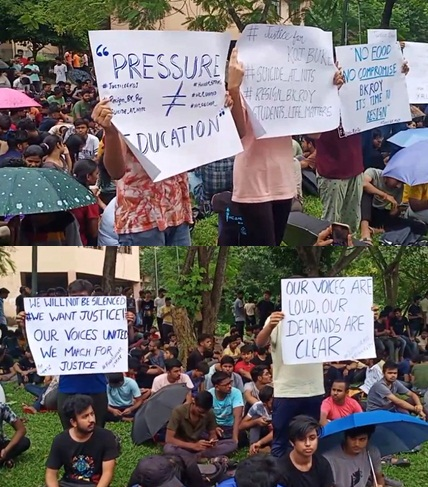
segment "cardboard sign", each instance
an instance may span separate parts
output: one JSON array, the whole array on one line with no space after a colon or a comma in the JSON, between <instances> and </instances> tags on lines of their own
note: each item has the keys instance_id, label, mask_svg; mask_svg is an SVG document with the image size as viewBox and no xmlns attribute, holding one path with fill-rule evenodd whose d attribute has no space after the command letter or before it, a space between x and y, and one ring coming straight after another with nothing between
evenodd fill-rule
<instances>
[{"instance_id":1,"label":"cardboard sign","mask_svg":"<svg viewBox=\"0 0 428 487\"><path fill-rule=\"evenodd\" d=\"M412 120L407 92L406 77L402 70L404 59L398 42L378 44L344 46L336 48L337 58L344 72L345 84L339 92L341 104L341 114L344 131L348 135L361 132L381 126Z\"/></svg>"},{"instance_id":2,"label":"cardboard sign","mask_svg":"<svg viewBox=\"0 0 428 487\"><path fill-rule=\"evenodd\" d=\"M242 93L257 136L268 138L328 131L337 128L340 122L338 89L333 84L336 68L334 64L332 34L316 28L290 25L265 25L255 24L247 26L238 41L237 46L239 59L244 65L245 75L242 87Z\"/></svg>"},{"instance_id":3,"label":"cardboard sign","mask_svg":"<svg viewBox=\"0 0 428 487\"><path fill-rule=\"evenodd\" d=\"M371 277L347 277L341 278L299 279L282 280L282 309L285 315L285 319L282 324L282 351L284 364L305 364L371 358L376 356L374 341L374 320L371 308L373 304L373 285Z\"/></svg>"},{"instance_id":4,"label":"cardboard sign","mask_svg":"<svg viewBox=\"0 0 428 487\"><path fill-rule=\"evenodd\" d=\"M26 315L26 329L28 341L37 369L37 373L42 376L124 372L128 370L128 334L126 316L126 296L109 296L105 297L91 296L89 297L54 297L24 298L24 304Z\"/></svg>"},{"instance_id":5,"label":"cardboard sign","mask_svg":"<svg viewBox=\"0 0 428 487\"><path fill-rule=\"evenodd\" d=\"M367 29L368 39L368 44L389 43L394 43L398 41L397 34L397 30L393 29Z\"/></svg>"},{"instance_id":6,"label":"cardboard sign","mask_svg":"<svg viewBox=\"0 0 428 487\"><path fill-rule=\"evenodd\" d=\"M125 138L129 147L152 179L156 182L214 161L235 155L243 150L230 110L224 108L225 100L225 82L226 62L231 37L226 33L151 31L91 31L89 35L101 99L109 98L113 111L113 123Z\"/></svg>"},{"instance_id":7,"label":"cardboard sign","mask_svg":"<svg viewBox=\"0 0 428 487\"><path fill-rule=\"evenodd\" d=\"M418 104L428 104L428 43L405 42L404 56L409 65L410 70L406 78L410 104L411 103Z\"/></svg>"}]
</instances>

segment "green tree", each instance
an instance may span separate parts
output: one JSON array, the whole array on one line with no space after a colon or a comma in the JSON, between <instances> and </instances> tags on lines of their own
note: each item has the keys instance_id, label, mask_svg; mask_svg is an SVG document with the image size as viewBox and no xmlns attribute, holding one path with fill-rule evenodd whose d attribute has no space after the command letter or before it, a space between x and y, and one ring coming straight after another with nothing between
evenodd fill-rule
<instances>
[{"instance_id":1,"label":"green tree","mask_svg":"<svg viewBox=\"0 0 428 487\"><path fill-rule=\"evenodd\" d=\"M15 266L12 256L12 249L8 247L0 246L0 277L4 277L11 273L14 273L16 269Z\"/></svg>"}]
</instances>

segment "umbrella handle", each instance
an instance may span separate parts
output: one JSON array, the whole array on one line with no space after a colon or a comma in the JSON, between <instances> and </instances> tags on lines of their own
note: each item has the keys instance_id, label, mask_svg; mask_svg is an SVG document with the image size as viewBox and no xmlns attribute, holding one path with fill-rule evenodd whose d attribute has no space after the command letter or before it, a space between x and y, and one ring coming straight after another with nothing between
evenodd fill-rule
<instances>
[{"instance_id":1,"label":"umbrella handle","mask_svg":"<svg viewBox=\"0 0 428 487\"><path fill-rule=\"evenodd\" d=\"M372 459L368 450L367 449L367 453L370 464L370 467L372 472L374 484L375 487L380 487L378 483L376 478L376 474L373 463Z\"/></svg>"}]
</instances>

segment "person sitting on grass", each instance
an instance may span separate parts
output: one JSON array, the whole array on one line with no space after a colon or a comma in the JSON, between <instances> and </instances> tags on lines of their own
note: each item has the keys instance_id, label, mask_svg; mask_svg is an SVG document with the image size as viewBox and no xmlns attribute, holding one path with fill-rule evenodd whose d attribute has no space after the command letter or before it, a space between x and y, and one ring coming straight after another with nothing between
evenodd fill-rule
<instances>
[{"instance_id":1,"label":"person sitting on grass","mask_svg":"<svg viewBox=\"0 0 428 487\"><path fill-rule=\"evenodd\" d=\"M142 404L144 399L136 381L128 377L124 377L123 373L110 373L108 377L107 393L108 399L108 411L106 419L108 421L114 422L125 421L132 422L136 412Z\"/></svg>"},{"instance_id":2,"label":"person sitting on grass","mask_svg":"<svg viewBox=\"0 0 428 487\"><path fill-rule=\"evenodd\" d=\"M0 345L0 382L9 382L13 380L16 376L16 372L14 368L14 362L12 358L8 355L5 347Z\"/></svg>"},{"instance_id":3,"label":"person sitting on grass","mask_svg":"<svg viewBox=\"0 0 428 487\"><path fill-rule=\"evenodd\" d=\"M188 482L188 487L202 487L204 483L202 475L197 467L198 461L202 458L215 458L229 455L237 449L237 443L231 439L219 439L218 435L219 431L213 409L213 396L207 391L202 391L196 397L191 399L191 403L178 406L173 411L167 427L164 453L168 455L175 455L181 458L186 466L186 475Z\"/></svg>"},{"instance_id":4,"label":"person sitting on grass","mask_svg":"<svg viewBox=\"0 0 428 487\"><path fill-rule=\"evenodd\" d=\"M331 467L327 459L320 455L316 454L320 432L320 427L317 421L310 416L298 415L290 423L288 431L288 436L292 449L278 459L278 464L281 474L281 485L288 487L300 487L304 486L317 487L334 487L334 481Z\"/></svg>"},{"instance_id":5,"label":"person sitting on grass","mask_svg":"<svg viewBox=\"0 0 428 487\"><path fill-rule=\"evenodd\" d=\"M43 383L43 387L32 384L26 384L25 390L37 398L36 399L32 406L24 404L23 407L23 412L26 414L36 414L37 412L56 411L57 407L58 388L59 382L59 376L46 376Z\"/></svg>"},{"instance_id":6,"label":"person sitting on grass","mask_svg":"<svg viewBox=\"0 0 428 487\"><path fill-rule=\"evenodd\" d=\"M244 384L250 383L252 379L251 374L252 369L256 366L251 362L254 357L254 346L250 344L246 344L241 347L240 352L240 359L235 365L234 371L242 377Z\"/></svg>"},{"instance_id":7,"label":"person sitting on grass","mask_svg":"<svg viewBox=\"0 0 428 487\"><path fill-rule=\"evenodd\" d=\"M418 395L410 390L397 380L398 374L398 368L397 364L391 361L386 361L382 368L384 377L373 385L370 389L367 400L367 411L382 410L386 410L394 412L398 412L407 414L414 413L423 419L427 418L422 404ZM403 395L408 397L408 400L401 399L396 395Z\"/></svg>"},{"instance_id":8,"label":"person sitting on grass","mask_svg":"<svg viewBox=\"0 0 428 487\"><path fill-rule=\"evenodd\" d=\"M195 397L202 389L204 385L205 381L205 377L209 371L209 365L205 362L199 362L194 369L187 372L186 373L191 380L194 386L192 390L192 396Z\"/></svg>"},{"instance_id":9,"label":"person sitting on grass","mask_svg":"<svg viewBox=\"0 0 428 487\"><path fill-rule=\"evenodd\" d=\"M174 359L178 359L179 355L179 351L177 347L173 346L169 346L164 348L164 359L167 360Z\"/></svg>"},{"instance_id":10,"label":"person sitting on grass","mask_svg":"<svg viewBox=\"0 0 428 487\"><path fill-rule=\"evenodd\" d=\"M365 426L345 431L345 439L342 444L324 454L324 456L330 463L333 473L335 487L366 487L372 474L373 468L376 478L375 485L384 486L385 482L382 472L381 454L377 448L369 446L369 440L375 430L375 426Z\"/></svg>"},{"instance_id":11,"label":"person sitting on grass","mask_svg":"<svg viewBox=\"0 0 428 487\"><path fill-rule=\"evenodd\" d=\"M273 400L273 387L266 385L259 392L260 400L252 405L247 414L240 423L239 429L242 431L249 430L250 451L250 455L257 454L262 448L269 447L273 440L272 416Z\"/></svg>"},{"instance_id":12,"label":"person sitting on grass","mask_svg":"<svg viewBox=\"0 0 428 487\"><path fill-rule=\"evenodd\" d=\"M228 337L223 340L223 345L224 349L222 354L223 358L225 356L229 356L233 358L236 362L240 357L240 350L239 346L241 340L239 334L235 334Z\"/></svg>"},{"instance_id":13,"label":"person sitting on grass","mask_svg":"<svg viewBox=\"0 0 428 487\"><path fill-rule=\"evenodd\" d=\"M355 413L363 412L361 405L354 399L349 396L349 383L344 379L336 379L333 383L331 389L331 393L329 397L323 400L321 407L321 413L320 422L321 426L325 426L330 421L348 416Z\"/></svg>"},{"instance_id":14,"label":"person sitting on grass","mask_svg":"<svg viewBox=\"0 0 428 487\"><path fill-rule=\"evenodd\" d=\"M174 384L185 384L189 390L186 400L187 403L190 403L191 399L191 392L195 386L187 374L182 373L182 363L177 359L171 359L165 361L165 367L167 372L157 376L154 380L151 390L153 394L157 392L164 387Z\"/></svg>"},{"instance_id":15,"label":"person sitting on grass","mask_svg":"<svg viewBox=\"0 0 428 487\"><path fill-rule=\"evenodd\" d=\"M132 474L127 486L128 487L185 487L181 481L184 476L185 467L181 459L175 456L157 455L153 455L144 457L140 460Z\"/></svg>"},{"instance_id":16,"label":"person sitting on grass","mask_svg":"<svg viewBox=\"0 0 428 487\"><path fill-rule=\"evenodd\" d=\"M238 464L234 477L221 482L218 487L283 487L279 485L281 476L278 466L274 458L266 455L258 455L246 459Z\"/></svg>"},{"instance_id":17,"label":"person sitting on grass","mask_svg":"<svg viewBox=\"0 0 428 487\"><path fill-rule=\"evenodd\" d=\"M165 369L165 361L164 352L161 348L161 344L160 340L155 340L151 339L149 343L149 353L145 356L145 360L149 362L151 366L156 366L162 369Z\"/></svg>"},{"instance_id":18,"label":"person sitting on grass","mask_svg":"<svg viewBox=\"0 0 428 487\"><path fill-rule=\"evenodd\" d=\"M93 405L93 401L90 396L77 394L67 398L63 407L64 416L69 420L70 428L54 438L46 464L46 472L45 477L46 487L75 487L79 485L84 485L88 487L109 487L114 475L116 460L119 456L118 445L115 435L110 431L97 426ZM58 471L64 467L64 474L62 479L58 481Z\"/></svg>"},{"instance_id":19,"label":"person sitting on grass","mask_svg":"<svg viewBox=\"0 0 428 487\"><path fill-rule=\"evenodd\" d=\"M252 369L251 374L252 381L244 385L244 398L246 406L250 407L260 400L259 394L261 389L265 386L272 384L272 376L267 366L259 365L261 366L256 366Z\"/></svg>"},{"instance_id":20,"label":"person sitting on grass","mask_svg":"<svg viewBox=\"0 0 428 487\"><path fill-rule=\"evenodd\" d=\"M17 375L18 383L22 388L27 384L39 384L44 380L39 376L37 375L37 371L36 367L31 351L28 346L25 350L25 356L18 361L18 362L14 364L14 369Z\"/></svg>"},{"instance_id":21,"label":"person sitting on grass","mask_svg":"<svg viewBox=\"0 0 428 487\"><path fill-rule=\"evenodd\" d=\"M208 390L212 388L213 386L211 379L215 372L224 372L228 374L232 379L232 387L237 388L242 394L244 390L243 380L241 376L234 371L234 367L235 361L231 356L226 355L221 358L220 362L211 366L209 373L205 381L205 389Z\"/></svg>"},{"instance_id":22,"label":"person sitting on grass","mask_svg":"<svg viewBox=\"0 0 428 487\"><path fill-rule=\"evenodd\" d=\"M0 468L4 467L7 468L13 468L15 464L13 460L30 448L30 441L26 436L26 428L23 422L17 416L7 404L0 402ZM3 423L7 422L15 431L13 436L9 441L3 431Z\"/></svg>"}]
</instances>

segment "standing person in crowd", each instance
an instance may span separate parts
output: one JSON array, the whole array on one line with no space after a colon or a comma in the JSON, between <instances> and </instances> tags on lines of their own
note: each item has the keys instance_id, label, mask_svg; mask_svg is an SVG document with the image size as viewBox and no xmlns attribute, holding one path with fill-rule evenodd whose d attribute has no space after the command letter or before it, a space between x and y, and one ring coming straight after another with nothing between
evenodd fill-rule
<instances>
[{"instance_id":1,"label":"standing person in crowd","mask_svg":"<svg viewBox=\"0 0 428 487\"><path fill-rule=\"evenodd\" d=\"M14 459L26 451L30 448L30 441L26 436L26 428L24 424L12 410L9 405L8 405L0 401L0 469L3 467L10 468L14 467ZM13 428L14 432L13 437L9 440L5 435L3 431L3 423L8 423Z\"/></svg>"},{"instance_id":2,"label":"standing person in crowd","mask_svg":"<svg viewBox=\"0 0 428 487\"><path fill-rule=\"evenodd\" d=\"M424 316L420 304L421 300L421 296L418 295L414 297L412 302L408 310L408 318L412 335L413 336L419 335L423 331L424 325Z\"/></svg>"},{"instance_id":3,"label":"standing person in crowd","mask_svg":"<svg viewBox=\"0 0 428 487\"><path fill-rule=\"evenodd\" d=\"M84 485L88 487L109 487L113 479L116 461L119 456L117 439L111 431L96 426L96 419L93 400L86 395L79 394L68 398L62 405L62 410L60 414L68 423L64 431L54 438L46 464L46 472L45 477L46 487L73 487L77 485ZM62 479L58 481L58 472L63 468L64 474Z\"/></svg>"},{"instance_id":4,"label":"standing person in crowd","mask_svg":"<svg viewBox=\"0 0 428 487\"><path fill-rule=\"evenodd\" d=\"M244 306L246 322L246 326L248 327L253 326L256 324L255 313L256 306L254 298L250 296Z\"/></svg>"},{"instance_id":5,"label":"standing person in crowd","mask_svg":"<svg viewBox=\"0 0 428 487\"><path fill-rule=\"evenodd\" d=\"M58 412L64 429L70 428L70 419L76 416L72 416L68 417L64 409L65 402L72 396L78 394L82 394L90 396L92 403L90 406L93 410L97 426L104 427L108 405L107 390L107 383L105 374L98 373L94 374L82 374L62 375L59 380L58 395ZM93 285L87 280L79 279L72 282L68 287L68 296L91 296L93 291ZM85 409L89 409L89 404Z\"/></svg>"},{"instance_id":6,"label":"standing person in crowd","mask_svg":"<svg viewBox=\"0 0 428 487\"><path fill-rule=\"evenodd\" d=\"M41 89L40 76L40 70L39 66L35 64L35 60L33 56L28 59L28 63L26 66L27 70L31 70L30 80L32 85L33 86L36 93L40 93Z\"/></svg>"},{"instance_id":7,"label":"standing person in crowd","mask_svg":"<svg viewBox=\"0 0 428 487\"><path fill-rule=\"evenodd\" d=\"M32 296L31 295L31 290L26 286L21 286L19 289L19 294L16 298L15 301L16 313L17 315L21 312L25 311L24 306L24 298ZM1 289L0 291L0 296L1 294ZM1 318L1 313L0 315L0 320Z\"/></svg>"},{"instance_id":8,"label":"standing person in crowd","mask_svg":"<svg viewBox=\"0 0 428 487\"><path fill-rule=\"evenodd\" d=\"M233 304L233 311L235 322L235 326L237 329L239 334L242 338L244 337L245 317L244 299L244 295L243 291L239 291L236 296L236 298Z\"/></svg>"},{"instance_id":9,"label":"standing person in crowd","mask_svg":"<svg viewBox=\"0 0 428 487\"><path fill-rule=\"evenodd\" d=\"M64 64L61 58L62 57L57 56L55 59L56 62L53 68L53 71L55 75L55 81L57 85L61 82L62 82L66 83L67 79L66 80L67 72L67 68L66 64Z\"/></svg>"},{"instance_id":10,"label":"standing person in crowd","mask_svg":"<svg viewBox=\"0 0 428 487\"><path fill-rule=\"evenodd\" d=\"M165 301L165 305L161 307L160 313L162 320L162 325L160 330L163 343L167 343L168 334L174 331L173 328L174 321L173 316L174 305L172 305L172 299L166 296Z\"/></svg>"},{"instance_id":11,"label":"standing person in crowd","mask_svg":"<svg viewBox=\"0 0 428 487\"><path fill-rule=\"evenodd\" d=\"M84 141L84 145L79 154L78 155L78 159L87 159L94 160L97 158L99 146L99 140L96 136L89 133L89 123L87 120L80 118L74 120L74 125L77 136L78 134Z\"/></svg>"},{"instance_id":12,"label":"standing person in crowd","mask_svg":"<svg viewBox=\"0 0 428 487\"><path fill-rule=\"evenodd\" d=\"M257 336L256 343L257 347L265 347L270 341L273 364L272 368L273 374L274 394L273 413L272 417L274 432L274 439L272 447L272 454L277 457L283 456L288 447L288 428L292 419L299 414L307 415L319 421L322 401L324 396L323 363L310 364L284 365L282 355L282 324L285 315L281 312L274 312L270 316L261 332Z\"/></svg>"},{"instance_id":13,"label":"standing person in crowd","mask_svg":"<svg viewBox=\"0 0 428 487\"><path fill-rule=\"evenodd\" d=\"M272 294L270 291L266 290L263 295L263 300L258 302L256 308L260 327L263 328L267 319L274 311L275 305L271 300Z\"/></svg>"},{"instance_id":14,"label":"standing person in crowd","mask_svg":"<svg viewBox=\"0 0 428 487\"><path fill-rule=\"evenodd\" d=\"M9 289L4 288L0 288L0 333L1 331L0 340L0 346L7 333L8 329L7 324L7 319L5 313L4 306L4 302L8 297L10 293Z\"/></svg>"},{"instance_id":15,"label":"standing person in crowd","mask_svg":"<svg viewBox=\"0 0 428 487\"><path fill-rule=\"evenodd\" d=\"M141 309L142 323L143 329L146 333L151 329L153 325L155 304L150 291L146 291L144 294L144 298L142 299L140 305Z\"/></svg>"},{"instance_id":16,"label":"standing person in crowd","mask_svg":"<svg viewBox=\"0 0 428 487\"><path fill-rule=\"evenodd\" d=\"M156 313L157 325L158 329L161 330L162 322L163 320L160 311L163 306L165 306L165 302L166 290L162 288L158 289L158 294L154 301L154 305L156 309Z\"/></svg>"}]
</instances>

